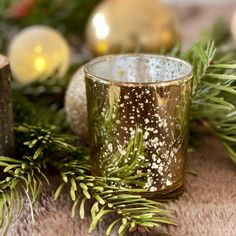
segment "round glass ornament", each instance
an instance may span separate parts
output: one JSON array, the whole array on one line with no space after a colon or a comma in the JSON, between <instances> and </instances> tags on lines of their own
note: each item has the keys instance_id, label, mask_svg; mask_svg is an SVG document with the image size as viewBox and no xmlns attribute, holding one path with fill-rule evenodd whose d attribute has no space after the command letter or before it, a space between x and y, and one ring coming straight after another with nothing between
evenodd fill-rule
<instances>
[{"instance_id":1,"label":"round glass ornament","mask_svg":"<svg viewBox=\"0 0 236 236\"><path fill-rule=\"evenodd\" d=\"M86 29L86 40L93 53L97 55L101 55L109 53L132 52L139 50L143 52L149 52L156 53L162 49L170 50L180 38L178 22L176 17L170 8L160 1L156 0L104 0L96 7L89 20Z\"/></svg>"},{"instance_id":2,"label":"round glass ornament","mask_svg":"<svg viewBox=\"0 0 236 236\"><path fill-rule=\"evenodd\" d=\"M70 49L68 44L61 34L54 29L46 26L40 26L36 25L27 28L19 32L13 39L10 44L9 49L9 56L11 63L11 68L14 78L18 81L23 84L31 83L40 79L44 79L48 78L52 76L56 76L60 78L64 76L69 66L70 58Z\"/></svg>"}]
</instances>

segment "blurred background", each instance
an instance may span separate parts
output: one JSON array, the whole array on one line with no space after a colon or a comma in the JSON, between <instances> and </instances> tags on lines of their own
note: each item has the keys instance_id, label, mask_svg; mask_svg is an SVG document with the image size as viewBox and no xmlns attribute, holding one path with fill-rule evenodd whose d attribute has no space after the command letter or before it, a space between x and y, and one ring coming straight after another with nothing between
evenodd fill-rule
<instances>
[{"instance_id":1,"label":"blurred background","mask_svg":"<svg viewBox=\"0 0 236 236\"><path fill-rule=\"evenodd\" d=\"M184 48L190 47L192 43L200 38L201 34L209 29L218 20L225 21L230 25L233 15L234 11L236 11L236 1L234 0L174 0L164 0L163 2L170 5L177 15L179 20L181 23L183 43Z\"/></svg>"},{"instance_id":2,"label":"blurred background","mask_svg":"<svg viewBox=\"0 0 236 236\"><path fill-rule=\"evenodd\" d=\"M27 0L0 0L0 51L10 57L13 76L22 83L27 83L56 74L60 77L64 76L72 65L82 64L93 57L109 53L143 52L156 53L162 53L170 51L178 45L185 50L192 46L197 40L205 38L207 40L214 39L216 44L232 42L236 35L236 20L233 16L236 9L236 0L230 0L131 0Z\"/></svg>"},{"instance_id":3,"label":"blurred background","mask_svg":"<svg viewBox=\"0 0 236 236\"><path fill-rule=\"evenodd\" d=\"M232 4L234 3L235 5L235 1L233 0L209 0L207 1L203 0L164 0L164 2L172 4L185 5L205 5L220 4L218 5Z\"/></svg>"}]
</instances>

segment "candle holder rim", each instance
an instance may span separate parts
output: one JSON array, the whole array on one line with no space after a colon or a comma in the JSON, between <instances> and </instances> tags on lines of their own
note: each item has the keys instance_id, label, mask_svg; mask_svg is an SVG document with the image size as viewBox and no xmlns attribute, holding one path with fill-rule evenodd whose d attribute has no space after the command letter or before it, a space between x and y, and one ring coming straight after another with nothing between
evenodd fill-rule
<instances>
[{"instance_id":1,"label":"candle holder rim","mask_svg":"<svg viewBox=\"0 0 236 236\"><path fill-rule=\"evenodd\" d=\"M10 62L8 57L2 54L0 54L0 68L4 68L5 66L9 65Z\"/></svg>"},{"instance_id":2,"label":"candle holder rim","mask_svg":"<svg viewBox=\"0 0 236 236\"><path fill-rule=\"evenodd\" d=\"M84 72L86 76L92 79L97 80L103 83L108 84L112 84L122 86L122 85L127 86L127 85L134 86L168 86L176 84L185 83L190 80L192 79L193 73L193 68L191 64L186 61L179 58L168 56L154 54L136 53L130 53L126 54L109 54L97 57L93 59L84 65ZM105 78L100 76L94 75L89 71L89 66L96 63L100 61L107 61L114 58L123 57L142 57L140 56L156 58L172 60L183 64L187 66L188 70L185 74L174 79L169 80L167 81L163 81L159 80L150 82L143 82L123 81L119 81Z\"/></svg>"}]
</instances>

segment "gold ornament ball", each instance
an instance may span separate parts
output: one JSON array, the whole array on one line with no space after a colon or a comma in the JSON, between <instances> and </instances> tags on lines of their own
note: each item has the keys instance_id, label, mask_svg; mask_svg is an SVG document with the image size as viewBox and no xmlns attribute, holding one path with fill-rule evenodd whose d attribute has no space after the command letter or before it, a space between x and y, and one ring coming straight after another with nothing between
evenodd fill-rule
<instances>
[{"instance_id":1,"label":"gold ornament ball","mask_svg":"<svg viewBox=\"0 0 236 236\"><path fill-rule=\"evenodd\" d=\"M233 15L231 26L231 31L234 38L236 41L236 10Z\"/></svg>"},{"instance_id":2,"label":"gold ornament ball","mask_svg":"<svg viewBox=\"0 0 236 236\"><path fill-rule=\"evenodd\" d=\"M64 76L69 66L70 58L70 49L68 44L61 34L57 31L52 28L45 26L32 26L23 30L16 35L11 42L9 48L9 56L11 64L11 69L13 74L17 81L23 84L27 84L40 79L44 79L49 77L55 74L60 78Z\"/></svg>"},{"instance_id":3,"label":"gold ornament ball","mask_svg":"<svg viewBox=\"0 0 236 236\"><path fill-rule=\"evenodd\" d=\"M170 9L165 5L157 0L106 0L99 4L89 19L86 29L86 42L95 55L100 55L108 53L133 52L138 48L145 52L157 52L161 49L171 49L179 39L178 25L176 17Z\"/></svg>"},{"instance_id":4,"label":"gold ornament ball","mask_svg":"<svg viewBox=\"0 0 236 236\"><path fill-rule=\"evenodd\" d=\"M86 90L84 72L84 67L81 67L75 74L72 78L66 92L65 101L65 108L67 116L67 119L73 132L77 134L82 140L87 140L88 136L87 110L87 105Z\"/></svg>"}]
</instances>

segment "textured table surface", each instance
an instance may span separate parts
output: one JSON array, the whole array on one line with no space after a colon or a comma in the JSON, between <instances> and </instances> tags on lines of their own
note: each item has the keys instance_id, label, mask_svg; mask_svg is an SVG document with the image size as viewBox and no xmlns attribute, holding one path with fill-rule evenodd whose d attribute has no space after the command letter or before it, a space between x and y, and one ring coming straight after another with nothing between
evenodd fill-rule
<instances>
[{"instance_id":1,"label":"textured table surface","mask_svg":"<svg viewBox=\"0 0 236 236\"><path fill-rule=\"evenodd\" d=\"M176 212L176 219L180 227L170 227L168 230L171 235L178 236L236 236L236 167L226 155L222 146L214 137L206 137L201 148L189 156L189 168L197 172L199 176L188 175L186 178L186 192L178 199L169 203L169 207ZM15 221L10 230L9 236L86 236L90 234L87 233L89 218L82 222L78 217L71 219L70 212L71 203L67 195L62 196L56 204L51 197L51 189L47 188L44 192L39 205L36 211L36 223L32 223L29 212L25 211L23 216L19 219ZM234 7L214 7L203 8L195 7L193 8L178 8L176 11L182 23L183 39L185 47L188 47L193 41L199 37L199 33L202 29L210 27L218 15L224 16L230 22ZM90 235L93 236L104 236L104 225L100 225L97 231ZM157 235L155 232L147 235Z\"/></svg>"}]
</instances>

